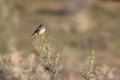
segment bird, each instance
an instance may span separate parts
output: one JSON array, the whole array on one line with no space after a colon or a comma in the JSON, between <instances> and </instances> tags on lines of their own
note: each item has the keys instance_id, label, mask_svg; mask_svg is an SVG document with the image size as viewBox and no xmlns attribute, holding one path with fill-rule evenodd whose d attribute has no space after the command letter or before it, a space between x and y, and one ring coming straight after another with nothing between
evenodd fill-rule
<instances>
[{"instance_id":1,"label":"bird","mask_svg":"<svg viewBox=\"0 0 120 80\"><path fill-rule=\"evenodd\" d=\"M42 24L40 24L36 29L32 35L32 36L39 35L43 35L41 34L45 33L46 29L44 25Z\"/></svg>"}]
</instances>

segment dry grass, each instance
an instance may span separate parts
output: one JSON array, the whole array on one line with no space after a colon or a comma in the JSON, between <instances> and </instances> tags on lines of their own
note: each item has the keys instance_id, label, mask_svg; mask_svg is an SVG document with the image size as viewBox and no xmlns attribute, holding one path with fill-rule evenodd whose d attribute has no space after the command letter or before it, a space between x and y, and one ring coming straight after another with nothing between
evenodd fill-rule
<instances>
[{"instance_id":1,"label":"dry grass","mask_svg":"<svg viewBox=\"0 0 120 80\"><path fill-rule=\"evenodd\" d=\"M33 38L34 42L33 43L35 48L37 52L33 53L35 54L30 54L29 56L25 57L23 57L22 52L20 52L14 47L10 46L8 47L11 47L11 53L10 53L6 55L0 55L0 78L3 80L61 80L60 72L62 68L62 66L59 61L59 54L52 54L51 49L50 39L51 40L49 36L42 35L44 36L36 36ZM104 80L115 79L115 77L114 72L116 68L110 68L107 66L105 66L101 67L96 65L95 60L95 56L94 51L88 58L88 63L80 72L80 76L81 76L86 80L90 80L94 79L95 80L99 79L100 80ZM70 75L71 77L67 80L74 80L75 77L71 75ZM13 42L15 45L15 40L11 41L11 46L12 44Z\"/></svg>"}]
</instances>

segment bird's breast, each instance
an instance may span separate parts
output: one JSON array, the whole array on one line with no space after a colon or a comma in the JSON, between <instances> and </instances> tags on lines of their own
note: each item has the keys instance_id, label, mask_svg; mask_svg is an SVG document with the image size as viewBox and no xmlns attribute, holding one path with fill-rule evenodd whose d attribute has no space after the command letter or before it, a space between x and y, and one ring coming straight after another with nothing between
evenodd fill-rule
<instances>
[{"instance_id":1,"label":"bird's breast","mask_svg":"<svg viewBox=\"0 0 120 80\"><path fill-rule=\"evenodd\" d=\"M40 34L40 35L44 33L46 30L47 29L41 29L38 34Z\"/></svg>"}]
</instances>

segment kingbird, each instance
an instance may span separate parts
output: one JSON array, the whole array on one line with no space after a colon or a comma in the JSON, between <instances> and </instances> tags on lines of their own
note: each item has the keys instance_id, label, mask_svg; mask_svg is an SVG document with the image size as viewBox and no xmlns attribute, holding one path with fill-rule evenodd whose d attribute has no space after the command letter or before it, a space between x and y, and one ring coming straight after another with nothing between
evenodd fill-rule
<instances>
[{"instance_id":1,"label":"kingbird","mask_svg":"<svg viewBox=\"0 0 120 80\"><path fill-rule=\"evenodd\" d=\"M37 28L32 35L33 36L38 35L42 35L46 30L45 26L42 24L40 24Z\"/></svg>"}]
</instances>

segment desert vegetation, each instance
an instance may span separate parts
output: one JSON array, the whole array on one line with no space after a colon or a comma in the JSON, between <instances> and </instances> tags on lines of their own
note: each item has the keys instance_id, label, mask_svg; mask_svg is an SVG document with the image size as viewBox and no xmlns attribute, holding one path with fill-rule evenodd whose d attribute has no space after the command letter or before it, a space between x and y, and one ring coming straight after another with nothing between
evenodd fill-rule
<instances>
[{"instance_id":1,"label":"desert vegetation","mask_svg":"<svg viewBox=\"0 0 120 80\"><path fill-rule=\"evenodd\" d=\"M120 44L120 30L119 26L120 18L120 4L119 0L33 0L0 0L0 58L0 80L119 80L120 78L120 53L120 48L119 50ZM41 22L46 26L47 30L44 35L40 36L31 37L31 35L35 29Z\"/></svg>"}]
</instances>

